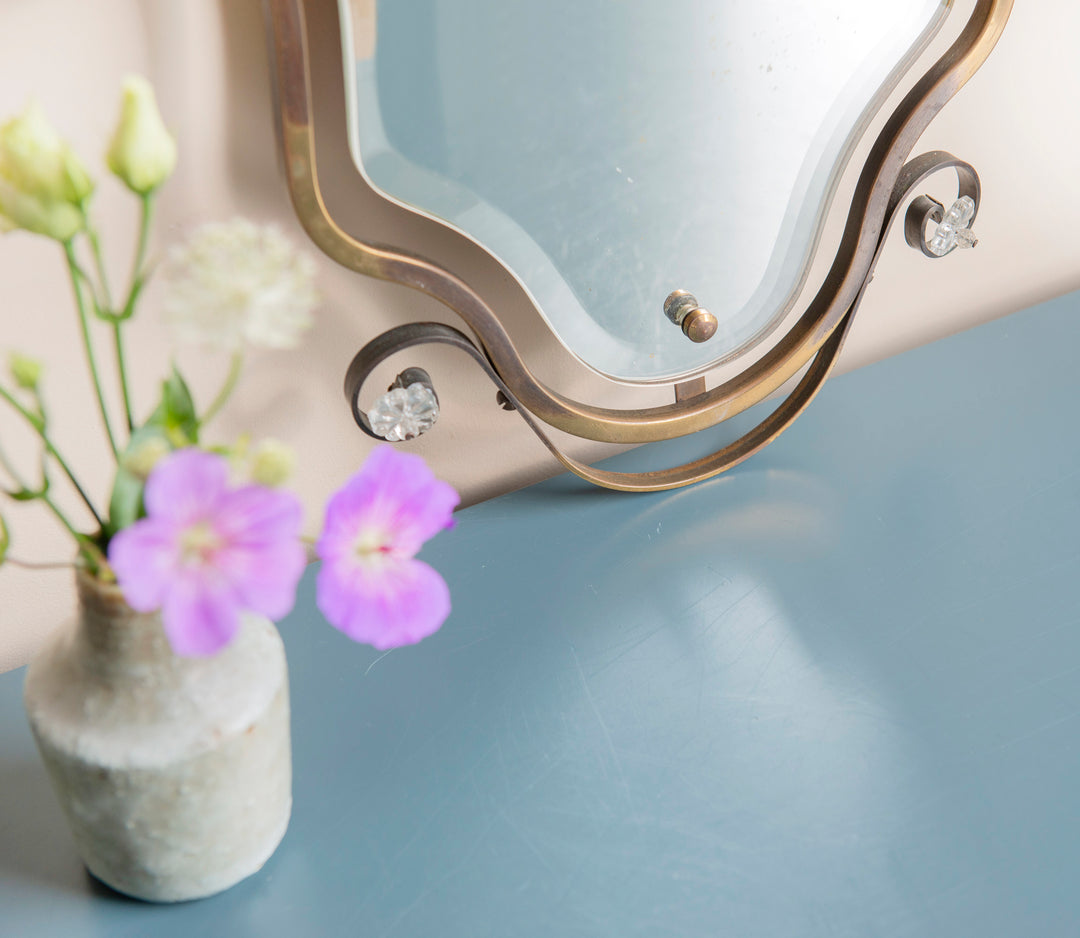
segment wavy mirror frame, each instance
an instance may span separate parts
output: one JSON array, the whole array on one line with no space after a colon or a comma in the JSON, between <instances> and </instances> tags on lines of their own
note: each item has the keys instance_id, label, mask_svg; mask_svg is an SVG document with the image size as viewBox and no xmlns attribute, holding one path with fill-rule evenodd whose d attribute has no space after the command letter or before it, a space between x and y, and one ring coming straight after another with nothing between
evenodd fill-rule
<instances>
[{"instance_id":1,"label":"wavy mirror frame","mask_svg":"<svg viewBox=\"0 0 1080 938\"><path fill-rule=\"evenodd\" d=\"M358 351L345 377L345 394L357 424L367 434L381 440L359 402L364 383L378 365L397 352L426 343L448 344L468 354L498 386L502 406L516 410L564 467L596 485L623 491L658 491L694 483L730 469L770 443L800 415L832 371L873 272L893 220L909 200L904 225L906 243L937 260L974 238L970 233L982 195L977 174L972 166L943 151L934 151L909 159L913 146L936 115L987 59L1003 30L1014 0L976 0L971 16L949 49L916 81L884 123L862 165L835 258L813 298L784 335L746 370L708 390L703 372L673 384L674 403L624 411L571 400L539 381L528 368L496 313L478 292L454 273L425 258L354 238L335 222L323 198L319 182L306 21L309 8L325 0L265 0L272 43L280 137L289 189L298 218L313 241L331 258L355 272L408 286L434 297L459 315L476 338L439 323L413 323L388 330ZM563 453L544 432L543 424L588 440L630 444L667 440L711 427L768 398L803 371L794 389L762 423L713 454L681 466L636 474L611 472L586 465ZM957 173L958 199L949 210L926 195L914 197L922 181L947 168ZM418 385L437 401L422 369L405 370L394 386ZM928 238L928 226L936 222L939 228ZM408 207L397 206L401 214L415 214ZM357 185L368 185L357 172Z\"/></svg>"}]
</instances>

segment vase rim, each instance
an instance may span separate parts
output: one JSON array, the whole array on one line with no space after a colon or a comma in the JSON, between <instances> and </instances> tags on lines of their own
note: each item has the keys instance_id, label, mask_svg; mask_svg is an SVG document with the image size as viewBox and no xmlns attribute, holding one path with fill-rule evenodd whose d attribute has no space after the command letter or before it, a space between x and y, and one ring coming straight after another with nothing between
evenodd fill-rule
<instances>
[{"instance_id":1,"label":"vase rim","mask_svg":"<svg viewBox=\"0 0 1080 938\"><path fill-rule=\"evenodd\" d=\"M79 603L84 608L98 614L112 617L133 615L134 611L127 602L118 583L105 581L90 572L83 565L77 565L75 571L76 589Z\"/></svg>"}]
</instances>

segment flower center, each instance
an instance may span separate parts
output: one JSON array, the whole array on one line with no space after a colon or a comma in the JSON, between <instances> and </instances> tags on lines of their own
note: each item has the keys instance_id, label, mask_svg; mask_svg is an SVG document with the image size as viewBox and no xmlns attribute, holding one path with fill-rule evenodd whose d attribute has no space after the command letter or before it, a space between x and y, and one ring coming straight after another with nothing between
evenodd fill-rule
<instances>
[{"instance_id":1,"label":"flower center","mask_svg":"<svg viewBox=\"0 0 1080 938\"><path fill-rule=\"evenodd\" d=\"M252 292L246 285L238 284L229 290L229 301L234 309L246 312L252 301Z\"/></svg>"},{"instance_id":2,"label":"flower center","mask_svg":"<svg viewBox=\"0 0 1080 938\"><path fill-rule=\"evenodd\" d=\"M222 539L208 522L200 522L187 529L180 538L180 549L182 562L187 565L204 565L212 561L215 553L222 545Z\"/></svg>"},{"instance_id":3,"label":"flower center","mask_svg":"<svg viewBox=\"0 0 1080 938\"><path fill-rule=\"evenodd\" d=\"M369 563L379 561L392 551L392 546L388 543L389 539L382 530L373 527L362 530L354 544L354 554L358 560Z\"/></svg>"}]
</instances>

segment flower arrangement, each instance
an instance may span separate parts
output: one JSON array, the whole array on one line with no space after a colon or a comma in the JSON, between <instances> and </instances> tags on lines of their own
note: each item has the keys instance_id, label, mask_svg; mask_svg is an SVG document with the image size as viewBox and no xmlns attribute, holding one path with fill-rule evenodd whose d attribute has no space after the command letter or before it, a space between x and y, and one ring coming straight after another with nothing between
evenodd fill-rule
<instances>
[{"instance_id":1,"label":"flower arrangement","mask_svg":"<svg viewBox=\"0 0 1080 938\"><path fill-rule=\"evenodd\" d=\"M227 402L241 373L245 348L291 349L310 325L316 301L311 260L295 252L280 232L242 220L205 226L167 256L164 313L178 339L232 354L231 366L220 393L201 411L175 363L148 415L138 416L125 367L125 330L154 271L147 253L156 194L176 166L177 148L158 111L151 86L140 78L125 82L119 121L106 153L106 166L140 202L140 225L132 270L125 291L112 292L90 204L96 185L86 167L34 104L0 127L0 232L22 230L56 241L63 251L101 421L117 466L106 511L101 509L82 485L54 438L43 392L44 367L19 351L9 355L8 381L0 381L0 396L41 440L41 477L31 483L0 449L0 462L14 486L6 492L14 500L38 502L71 533L80 566L103 583L117 583L134 611L161 611L165 632L176 655L211 656L232 641L245 610L279 619L291 609L307 555L301 539L302 507L295 495L281 487L291 470L293 454L281 443L206 445L203 430ZM449 525L459 496L418 458L383 446L330 500L315 552L323 561L317 580L317 604L329 622L352 638L385 649L415 642L437 630L450 612L449 590L439 574L414 556L426 540ZM117 420L106 405L93 330L104 327L111 335L123 416ZM52 496L54 472L72 486L94 520L94 530L81 532ZM0 563L11 562L9 529L0 515Z\"/></svg>"}]
</instances>

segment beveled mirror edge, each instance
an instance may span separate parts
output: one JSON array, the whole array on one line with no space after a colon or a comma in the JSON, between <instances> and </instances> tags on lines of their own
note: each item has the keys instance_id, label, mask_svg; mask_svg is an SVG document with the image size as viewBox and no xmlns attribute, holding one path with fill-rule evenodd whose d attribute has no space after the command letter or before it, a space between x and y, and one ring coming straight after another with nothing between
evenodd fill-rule
<instances>
[{"instance_id":1,"label":"beveled mirror edge","mask_svg":"<svg viewBox=\"0 0 1080 938\"><path fill-rule=\"evenodd\" d=\"M685 366L634 375L603 367L598 360L579 350L545 307L533 289L495 245L484 241L449 218L410 202L380 186L368 170L366 157L372 154L362 144L357 114L361 112L363 96L358 89L357 66L374 62L377 50L377 0L335 0L341 29L348 150L366 189L405 216L422 218L483 251L513 278L535 313L568 356L601 379L637 387L674 386L716 370L757 350L771 338L802 299L829 216L840 207L835 204L841 181L850 172L853 157L886 106L946 24L956 5L955 0L923 0L935 12L924 22L913 41L879 81L850 124L821 128L803 163L763 277L748 305L767 293L770 298L761 308L770 311L754 329L737 330L741 337L735 346ZM481 208L486 216L499 219L499 227L515 227L520 237L529 240L536 264L547 255L514 220L478 196L468 214L473 215ZM806 179L820 173L828 165L820 201L808 203L796 197ZM770 272L781 267L797 272L787 288L769 287ZM599 339L604 328L593 324L583 306L578 308L590 334ZM804 243L798 244L788 233L798 224L809 231ZM825 138L838 140L835 158L820 162L828 148ZM602 357L610 358L620 338L605 332L610 344ZM564 301L576 303L571 286L562 280ZM542 278L548 282L561 276L552 265ZM372 122L380 127L372 141L386 136L377 117ZM378 111L378 102L367 100L367 109ZM452 187L456 184L439 177L440 184ZM428 172L413 165L410 171L422 174ZM375 149L387 146L385 139Z\"/></svg>"},{"instance_id":2,"label":"beveled mirror edge","mask_svg":"<svg viewBox=\"0 0 1080 938\"><path fill-rule=\"evenodd\" d=\"M825 349L833 361L844 331L836 332L850 317L876 256L890 199L908 154L929 122L982 64L998 40L1012 7L1012 0L978 0L966 26L951 47L905 96L879 134L863 167L835 261L813 301L780 343L741 374L704 393L660 407L622 411L573 402L535 380L490 307L469 286L441 266L403 252L372 245L349 236L333 221L319 189L310 104L303 7L308 0L267 0L275 47L283 148L290 192L300 220L312 238L328 255L352 270L410 286L438 299L459 314L477 336L493 371L512 393L514 402L547 424L583 438L622 443L637 443L672 438L704 429L767 398ZM713 464L673 484L685 484L730 467ZM813 374L813 393L831 366L812 367L799 385L801 389ZM758 435L763 446L780 431Z\"/></svg>"}]
</instances>

